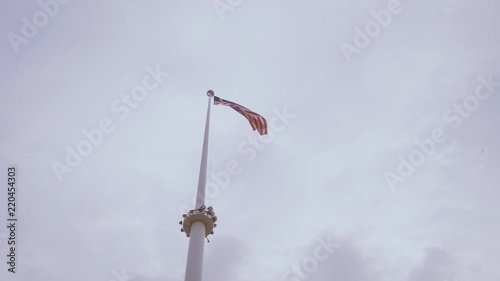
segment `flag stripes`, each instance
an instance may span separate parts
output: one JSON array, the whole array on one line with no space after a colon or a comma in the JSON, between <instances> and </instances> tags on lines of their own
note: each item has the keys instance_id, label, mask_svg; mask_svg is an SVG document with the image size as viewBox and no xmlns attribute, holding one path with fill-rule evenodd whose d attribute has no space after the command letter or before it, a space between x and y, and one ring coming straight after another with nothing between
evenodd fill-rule
<instances>
[{"instance_id":1,"label":"flag stripes","mask_svg":"<svg viewBox=\"0 0 500 281\"><path fill-rule=\"evenodd\" d=\"M253 130L257 130L260 135L265 135L268 133L267 122L265 118L258 114L252 111L247 108L233 102L225 100L215 96L214 99L214 104L216 105L220 104L228 106L232 108L238 112L246 118L249 122Z\"/></svg>"}]
</instances>

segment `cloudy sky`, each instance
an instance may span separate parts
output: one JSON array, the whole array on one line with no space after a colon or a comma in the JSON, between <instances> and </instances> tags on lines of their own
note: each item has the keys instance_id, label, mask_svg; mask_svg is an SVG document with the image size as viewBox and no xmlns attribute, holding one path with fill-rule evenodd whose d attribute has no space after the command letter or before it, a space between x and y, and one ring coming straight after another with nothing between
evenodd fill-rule
<instances>
[{"instance_id":1,"label":"cloudy sky","mask_svg":"<svg viewBox=\"0 0 500 281\"><path fill-rule=\"evenodd\" d=\"M173 1L118 1L42 0L40 5L37 1L7 1L0 12L1 88L0 134L1 200L2 226L0 230L1 280L44 281L183 281L189 241L177 225L184 209L192 206L198 177L207 102L206 91L213 88L216 95L241 104L265 116L272 126L268 137L260 139L242 116L223 106L213 107L210 153L210 200L219 218L218 227L205 248L205 280L324 281L440 281L499 280L500 246L499 177L500 73L500 4L494 0L400 0L244 1L233 0ZM8 273L7 256L7 167L17 167L16 274ZM229 163L237 164L239 173L229 177L227 186L220 183Z\"/></svg>"}]
</instances>

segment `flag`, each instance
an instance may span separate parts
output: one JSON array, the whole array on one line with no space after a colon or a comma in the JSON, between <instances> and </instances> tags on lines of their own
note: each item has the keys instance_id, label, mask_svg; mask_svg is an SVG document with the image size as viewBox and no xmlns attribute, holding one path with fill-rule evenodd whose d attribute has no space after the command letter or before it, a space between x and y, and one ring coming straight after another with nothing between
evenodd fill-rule
<instances>
[{"instance_id":1,"label":"flag","mask_svg":"<svg viewBox=\"0 0 500 281\"><path fill-rule=\"evenodd\" d=\"M216 105L220 104L228 106L232 108L244 116L248 120L254 131L257 130L260 135L266 135L268 132L266 119L260 115L252 111L247 108L235 103L230 101L224 100L216 96L214 98L214 104Z\"/></svg>"}]
</instances>

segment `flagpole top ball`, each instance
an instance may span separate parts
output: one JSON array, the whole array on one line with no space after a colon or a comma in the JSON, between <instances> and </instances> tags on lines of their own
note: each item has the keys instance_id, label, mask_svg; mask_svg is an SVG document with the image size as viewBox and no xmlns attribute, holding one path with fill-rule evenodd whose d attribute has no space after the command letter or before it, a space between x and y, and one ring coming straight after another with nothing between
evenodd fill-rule
<instances>
[{"instance_id":1,"label":"flagpole top ball","mask_svg":"<svg viewBox=\"0 0 500 281\"><path fill-rule=\"evenodd\" d=\"M212 97L214 96L214 91L212 90L208 90L207 92L207 96Z\"/></svg>"}]
</instances>

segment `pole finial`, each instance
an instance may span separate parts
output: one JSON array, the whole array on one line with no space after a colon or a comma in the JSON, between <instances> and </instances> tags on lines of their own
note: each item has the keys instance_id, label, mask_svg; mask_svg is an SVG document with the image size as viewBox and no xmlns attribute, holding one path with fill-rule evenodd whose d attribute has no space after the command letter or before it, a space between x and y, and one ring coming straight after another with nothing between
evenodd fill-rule
<instances>
[{"instance_id":1,"label":"pole finial","mask_svg":"<svg viewBox=\"0 0 500 281\"><path fill-rule=\"evenodd\" d=\"M207 96L212 97L214 96L214 91L212 90L208 90L207 92Z\"/></svg>"}]
</instances>

